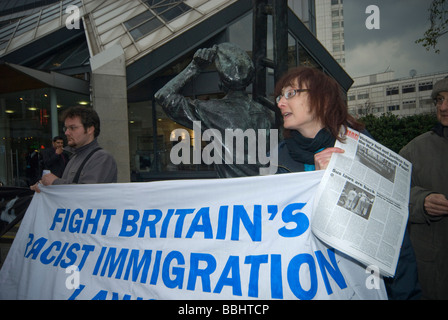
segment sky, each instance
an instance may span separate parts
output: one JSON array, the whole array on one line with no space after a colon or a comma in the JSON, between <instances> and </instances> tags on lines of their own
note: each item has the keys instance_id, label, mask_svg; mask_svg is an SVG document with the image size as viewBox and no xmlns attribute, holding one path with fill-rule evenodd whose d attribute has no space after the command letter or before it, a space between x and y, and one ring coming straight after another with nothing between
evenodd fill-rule
<instances>
[{"instance_id":1,"label":"sky","mask_svg":"<svg viewBox=\"0 0 448 320\"><path fill-rule=\"evenodd\" d=\"M387 70L394 70L396 78L408 77L412 69L416 70L419 75L438 72L448 72L448 34L439 39L438 47L441 51L438 55L432 48L429 52L420 44L414 43L417 39L421 38L429 26L429 7L432 0L344 0L344 22L346 65L345 69L351 77L355 77L383 72ZM370 5L376 5L379 10L379 29L373 29L369 30L366 26L366 21L373 13L366 13L366 8Z\"/></svg>"}]
</instances>

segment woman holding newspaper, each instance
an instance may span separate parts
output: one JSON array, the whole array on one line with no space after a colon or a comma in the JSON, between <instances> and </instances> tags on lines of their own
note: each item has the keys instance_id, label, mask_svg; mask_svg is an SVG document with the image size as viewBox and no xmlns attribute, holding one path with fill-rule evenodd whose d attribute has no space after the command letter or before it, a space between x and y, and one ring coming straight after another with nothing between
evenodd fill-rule
<instances>
[{"instance_id":1,"label":"woman holding newspaper","mask_svg":"<svg viewBox=\"0 0 448 320\"><path fill-rule=\"evenodd\" d=\"M333 153L344 153L342 149L334 147L336 140L343 142L347 126L368 135L363 125L348 113L348 108L338 83L333 79L317 69L309 67L297 67L289 71L277 82L275 90L276 102L283 118L284 134L285 139L279 144L278 157L278 168L277 173L300 172L326 169ZM420 297L420 288L418 284L416 264L414 252L410 242L407 232L404 238L396 273L393 279L385 279L386 287L390 299L415 299Z\"/></svg>"}]
</instances>

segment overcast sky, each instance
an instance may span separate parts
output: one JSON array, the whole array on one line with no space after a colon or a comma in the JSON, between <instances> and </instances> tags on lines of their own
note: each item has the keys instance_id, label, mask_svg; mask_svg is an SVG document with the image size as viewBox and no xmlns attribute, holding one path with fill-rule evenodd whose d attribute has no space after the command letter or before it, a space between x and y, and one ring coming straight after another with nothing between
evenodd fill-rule
<instances>
[{"instance_id":1,"label":"overcast sky","mask_svg":"<svg viewBox=\"0 0 448 320\"><path fill-rule=\"evenodd\" d=\"M448 72L448 33L439 40L438 48L441 50L439 54L434 53L434 50L428 51L420 44L416 44L415 40L421 38L429 25L428 16L428 10L431 0L344 0L344 20L346 63L346 71L353 77L383 72L389 68L394 71L397 78L409 76L410 69L415 69L418 75L443 71ZM365 25L366 20L371 14L365 14L366 8L370 5L377 5L380 12L380 30L368 30Z\"/></svg>"}]
</instances>

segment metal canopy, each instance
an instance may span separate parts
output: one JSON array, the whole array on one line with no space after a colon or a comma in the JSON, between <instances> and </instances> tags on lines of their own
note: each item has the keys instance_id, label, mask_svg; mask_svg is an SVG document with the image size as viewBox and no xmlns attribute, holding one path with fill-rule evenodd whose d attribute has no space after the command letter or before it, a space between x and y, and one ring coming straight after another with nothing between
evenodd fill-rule
<instances>
[{"instance_id":1,"label":"metal canopy","mask_svg":"<svg viewBox=\"0 0 448 320\"><path fill-rule=\"evenodd\" d=\"M6 61L29 66L32 62L49 53L49 51L65 43L69 43L82 36L87 39L90 57L118 43L122 46L125 53L128 90L135 87L174 61L221 32L234 21L252 10L253 0L211 0L157 1L157 3L185 3L185 12L171 20L164 19L164 14L168 14L171 10L161 11L159 16L154 2L145 0L118 0L114 1L82 0L66 0L43 8L35 18L36 27L27 29L21 27L29 17L20 20L14 30L9 33L4 28L0 29L0 33L4 34L5 48L0 49L0 56ZM336 79L346 92L354 82L302 22L288 8L287 12L288 30L308 53L319 63L323 70ZM67 16L64 10L67 4L78 4L83 22L79 29L66 29L64 23ZM156 18L161 22L160 26L145 33L143 32L146 25ZM150 12L155 16L151 19L146 12ZM19 30L25 32L18 36ZM142 35L137 37L137 33Z\"/></svg>"},{"instance_id":2,"label":"metal canopy","mask_svg":"<svg viewBox=\"0 0 448 320\"><path fill-rule=\"evenodd\" d=\"M89 82L54 72L45 72L6 62L0 62L0 74L2 75L0 78L0 94L50 87L57 88L89 95Z\"/></svg>"},{"instance_id":3,"label":"metal canopy","mask_svg":"<svg viewBox=\"0 0 448 320\"><path fill-rule=\"evenodd\" d=\"M240 0L230 4L222 9L218 12L202 20L193 27L178 32L178 36L172 37L165 42L160 42L158 46L144 56L127 66L127 81L128 89L132 88L162 69L197 46L220 33L234 21L248 13L252 8L252 4L250 0Z\"/></svg>"}]
</instances>

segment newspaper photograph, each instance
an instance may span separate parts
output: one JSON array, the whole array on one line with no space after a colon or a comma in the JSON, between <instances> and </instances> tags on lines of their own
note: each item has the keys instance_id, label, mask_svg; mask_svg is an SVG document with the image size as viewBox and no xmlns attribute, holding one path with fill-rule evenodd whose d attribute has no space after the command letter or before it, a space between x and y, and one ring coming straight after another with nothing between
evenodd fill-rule
<instances>
[{"instance_id":1,"label":"newspaper photograph","mask_svg":"<svg viewBox=\"0 0 448 320\"><path fill-rule=\"evenodd\" d=\"M350 256L367 266L375 265L385 277L394 276L408 217L408 209L412 164L391 150L363 134L348 128L344 142L336 141L335 146L344 149L345 153L334 153L332 157L317 191L313 209L312 229L314 234L325 243Z\"/></svg>"}]
</instances>

